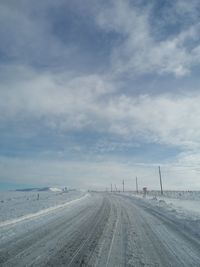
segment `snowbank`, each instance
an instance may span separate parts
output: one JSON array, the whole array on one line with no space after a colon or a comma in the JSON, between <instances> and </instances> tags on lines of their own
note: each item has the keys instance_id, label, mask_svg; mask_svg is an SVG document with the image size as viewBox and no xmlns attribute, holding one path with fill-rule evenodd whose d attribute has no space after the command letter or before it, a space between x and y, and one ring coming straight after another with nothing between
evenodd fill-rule
<instances>
[{"instance_id":1,"label":"snowbank","mask_svg":"<svg viewBox=\"0 0 200 267\"><path fill-rule=\"evenodd\" d=\"M61 205L73 200L83 197L85 194L84 192L74 191L67 192L53 191L49 190L47 191L14 191L0 192L0 223L4 222L4 221L16 219L20 217L26 216L29 214L33 214L41 211L47 209Z\"/></svg>"},{"instance_id":2,"label":"snowbank","mask_svg":"<svg viewBox=\"0 0 200 267\"><path fill-rule=\"evenodd\" d=\"M164 209L166 212L171 213L179 217L187 219L200 220L200 191L166 191L163 196L161 196L159 191L150 191L144 199L142 195L143 194L136 195L138 194L129 194L130 197L130 195L141 199L156 207Z\"/></svg>"},{"instance_id":3,"label":"snowbank","mask_svg":"<svg viewBox=\"0 0 200 267\"><path fill-rule=\"evenodd\" d=\"M65 207L75 203L81 201L85 198L88 197L89 194L85 194L85 195L70 201L66 202L66 203L55 206L45 209L43 209L35 213L31 213L17 218L8 220L1 222L0 223L0 227L5 226L12 225L10 224L15 224L22 221L38 217L44 215L48 213Z\"/></svg>"}]
</instances>

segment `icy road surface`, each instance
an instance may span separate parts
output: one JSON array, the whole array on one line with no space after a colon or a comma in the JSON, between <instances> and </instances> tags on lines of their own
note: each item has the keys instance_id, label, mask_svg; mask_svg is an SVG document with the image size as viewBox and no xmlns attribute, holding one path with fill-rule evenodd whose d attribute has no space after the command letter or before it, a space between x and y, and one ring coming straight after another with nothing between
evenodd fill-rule
<instances>
[{"instance_id":1,"label":"icy road surface","mask_svg":"<svg viewBox=\"0 0 200 267\"><path fill-rule=\"evenodd\" d=\"M15 224L0 227L0 266L65 266L92 266L96 267L139 266L170 266L179 267L200 266L200 238L198 229L193 229L199 226L199 222L187 222L167 214L165 210L159 209L139 199L119 194L118 195L107 193L91 193L88 197L42 216L19 222Z\"/></svg>"}]
</instances>

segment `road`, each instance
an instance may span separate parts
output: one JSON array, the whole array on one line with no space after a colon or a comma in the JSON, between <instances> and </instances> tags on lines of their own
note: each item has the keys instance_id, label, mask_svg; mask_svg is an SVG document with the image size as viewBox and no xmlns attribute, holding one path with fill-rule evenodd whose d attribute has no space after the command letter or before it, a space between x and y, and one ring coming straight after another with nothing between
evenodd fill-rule
<instances>
[{"instance_id":1,"label":"road","mask_svg":"<svg viewBox=\"0 0 200 267\"><path fill-rule=\"evenodd\" d=\"M195 236L191 229L186 227L181 220L171 218L166 216L165 213L157 210L153 207L140 200L120 194L102 193L91 193L91 196L78 203L72 207L67 207L48 215L37 218L28 222L22 222L15 225L0 228L0 266L18 267L27 266L84 266L101 267L134 266L138 267L143 266L149 266L200 267L200 243L199 236Z\"/></svg>"}]
</instances>

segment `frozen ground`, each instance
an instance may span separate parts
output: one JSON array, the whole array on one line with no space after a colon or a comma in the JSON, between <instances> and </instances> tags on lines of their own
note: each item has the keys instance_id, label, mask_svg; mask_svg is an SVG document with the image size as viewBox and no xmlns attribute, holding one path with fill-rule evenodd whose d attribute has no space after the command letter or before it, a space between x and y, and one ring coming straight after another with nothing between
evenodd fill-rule
<instances>
[{"instance_id":1,"label":"frozen ground","mask_svg":"<svg viewBox=\"0 0 200 267\"><path fill-rule=\"evenodd\" d=\"M10 191L0 192L0 224L5 221L18 218L24 216L38 212L43 210L61 205L67 202L80 197L85 193L77 191L61 192L54 190L56 191ZM39 193L39 200L38 198Z\"/></svg>"},{"instance_id":2,"label":"frozen ground","mask_svg":"<svg viewBox=\"0 0 200 267\"><path fill-rule=\"evenodd\" d=\"M182 200L195 200L200 201L200 191L174 191L170 190L172 191L164 191L164 197L166 198L170 198ZM160 196L160 191L150 191L149 190L148 195L153 196Z\"/></svg>"},{"instance_id":3,"label":"frozen ground","mask_svg":"<svg viewBox=\"0 0 200 267\"><path fill-rule=\"evenodd\" d=\"M194 200L178 199L162 197L158 197L154 198L151 198L150 201L154 204L167 209L170 210L170 209L178 213L176 214L181 214L187 216L191 218L199 218L200 220L200 200Z\"/></svg>"},{"instance_id":4,"label":"frozen ground","mask_svg":"<svg viewBox=\"0 0 200 267\"><path fill-rule=\"evenodd\" d=\"M147 194L145 198L143 198L143 196L142 192L139 194L128 193L127 195L142 199L152 205L157 207L161 209L161 208L168 212L174 213L176 215L186 219L200 220L200 191L165 191L163 196L161 196L160 191L152 191Z\"/></svg>"},{"instance_id":5,"label":"frozen ground","mask_svg":"<svg viewBox=\"0 0 200 267\"><path fill-rule=\"evenodd\" d=\"M200 267L200 220L188 217L180 216L174 209L169 209L167 203L159 200L145 199L139 198L132 195L109 193L90 193L80 199L60 209L55 210L42 216L34 217L29 220L25 220L15 224L0 226L0 266L4 267L21 266L84 266L101 267L134 266L138 267L143 266Z\"/></svg>"}]
</instances>

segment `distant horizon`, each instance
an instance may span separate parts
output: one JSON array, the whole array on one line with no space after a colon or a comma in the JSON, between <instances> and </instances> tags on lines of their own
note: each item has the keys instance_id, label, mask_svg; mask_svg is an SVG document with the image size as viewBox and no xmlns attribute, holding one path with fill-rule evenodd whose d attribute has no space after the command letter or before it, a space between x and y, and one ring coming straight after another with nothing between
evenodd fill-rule
<instances>
[{"instance_id":1,"label":"distant horizon","mask_svg":"<svg viewBox=\"0 0 200 267\"><path fill-rule=\"evenodd\" d=\"M10 191L35 189L52 188L57 188L62 189L66 187L68 186L50 186L46 185L42 186L21 185L20 184L18 185L4 184L0 183L0 191ZM198 189L171 189L167 188L163 190L163 192L172 191L182 191L189 192L187 191L196 192L200 192L200 190ZM106 189L91 188L89 189L84 189L87 191L93 191L106 192L111 192L111 190L110 189L106 190ZM135 191L137 190L130 187L126 189L125 188L125 192L137 192ZM150 190L147 186L147 190L149 191L153 191L160 192L160 189L156 189L150 188ZM117 191L113 189L112 193L117 192L123 192L123 188L117 190ZM79 189L69 187L70 190L75 190L73 189L80 190L84 190L79 188ZM142 188L139 188L138 191L141 192L143 191Z\"/></svg>"}]
</instances>

